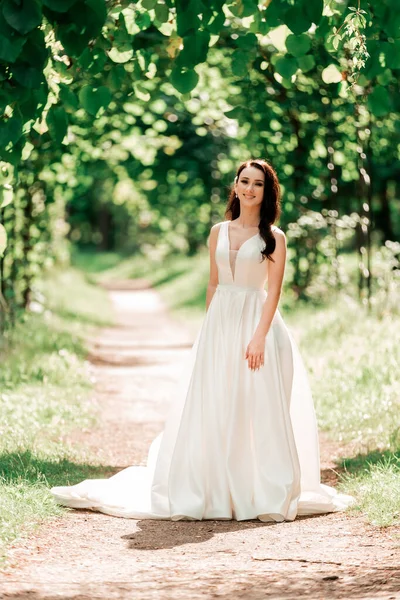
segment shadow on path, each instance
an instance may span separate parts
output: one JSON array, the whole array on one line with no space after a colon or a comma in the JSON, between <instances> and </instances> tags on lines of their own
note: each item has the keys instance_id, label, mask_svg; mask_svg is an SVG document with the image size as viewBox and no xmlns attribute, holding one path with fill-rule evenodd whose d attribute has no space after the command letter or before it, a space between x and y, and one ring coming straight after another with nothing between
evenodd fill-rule
<instances>
[{"instance_id":1,"label":"shadow on path","mask_svg":"<svg viewBox=\"0 0 400 600\"><path fill-rule=\"evenodd\" d=\"M119 469L109 465L94 465L82 463L77 463L65 458L58 460L49 460L45 457L37 456L31 451L27 450L20 453L16 452L12 452L0 454L0 476L3 484L17 482L22 479L34 484L40 481L45 482L50 486L74 484L88 478L97 478L108 477L113 474Z\"/></svg>"}]
</instances>

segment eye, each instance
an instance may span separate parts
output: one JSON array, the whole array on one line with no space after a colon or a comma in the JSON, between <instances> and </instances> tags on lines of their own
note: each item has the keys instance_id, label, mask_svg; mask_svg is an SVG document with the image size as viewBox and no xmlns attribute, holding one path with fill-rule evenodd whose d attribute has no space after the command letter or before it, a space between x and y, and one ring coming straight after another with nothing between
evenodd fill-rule
<instances>
[{"instance_id":1,"label":"eye","mask_svg":"<svg viewBox=\"0 0 400 600\"><path fill-rule=\"evenodd\" d=\"M240 180L240 182L245 184L249 181L248 180L244 178ZM260 183L255 184L258 186L263 186L263 183L260 182Z\"/></svg>"}]
</instances>

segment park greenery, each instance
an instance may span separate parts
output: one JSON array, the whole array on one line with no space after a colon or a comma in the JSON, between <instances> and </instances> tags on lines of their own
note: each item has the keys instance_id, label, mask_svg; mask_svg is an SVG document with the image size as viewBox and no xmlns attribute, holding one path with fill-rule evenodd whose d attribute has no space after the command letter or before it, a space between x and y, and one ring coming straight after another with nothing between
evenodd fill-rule
<instances>
[{"instance_id":1,"label":"park greenery","mask_svg":"<svg viewBox=\"0 0 400 600\"><path fill-rule=\"evenodd\" d=\"M110 467L96 465L94 457L68 439L71 432L92 426L96 423L97 409L92 396L92 383L87 361L87 338L101 325L105 326L112 322L112 311L104 291L89 283L79 271L70 268L51 273L51 277L40 281L38 291L46 301L46 311L37 308L26 314L15 326L12 345L1 355L0 388L0 565L10 544L23 533L28 534L39 522L62 513L49 495L49 486L62 484L66 477L73 481L79 481L88 477L101 477L110 475Z\"/></svg>"},{"instance_id":2,"label":"park greenery","mask_svg":"<svg viewBox=\"0 0 400 600\"><path fill-rule=\"evenodd\" d=\"M103 278L147 277L161 292L175 316L197 324L203 309L207 275L207 240L211 225L224 219L225 203L239 162L252 157L269 159L277 171L282 188L282 214L279 224L288 238L288 262L281 308L300 340L311 376L321 426L345 444L352 441L357 458L350 456L343 463L349 474L344 486L358 494L359 505L373 523L384 525L398 523L400 491L399 432L397 428L399 344L400 240L400 9L397 0L142 0L133 3L126 0L0 0L0 412L2 425L1 504L4 509L0 537L9 542L27 521L35 522L59 509L50 503L47 489L69 468L72 481L97 470L51 434L94 419L85 367L85 345L82 335L111 318L105 296L94 284ZM70 268L71 259L80 270Z\"/></svg>"},{"instance_id":3,"label":"park greenery","mask_svg":"<svg viewBox=\"0 0 400 600\"><path fill-rule=\"evenodd\" d=\"M0 276L3 320L13 320L16 312L29 306L36 277L47 267L68 258L67 240L86 246L137 252L160 259L173 252L195 253L205 244L211 225L223 217L224 204L238 162L251 156L269 158L280 176L283 196L282 226L293 242L293 289L299 297L315 296L315 281L342 286L341 250L357 249L360 297L370 301L374 283L379 285L386 274L373 275L371 247L397 240L400 228L396 182L399 174L399 129L400 11L395 0L360 2L354 6L344 0L224 1L143 0L139 2L92 0L37 0L29 3L1 0L0 37L1 117L0 124L1 179L0 220ZM396 262L399 248L389 244L384 250Z\"/></svg>"}]
</instances>

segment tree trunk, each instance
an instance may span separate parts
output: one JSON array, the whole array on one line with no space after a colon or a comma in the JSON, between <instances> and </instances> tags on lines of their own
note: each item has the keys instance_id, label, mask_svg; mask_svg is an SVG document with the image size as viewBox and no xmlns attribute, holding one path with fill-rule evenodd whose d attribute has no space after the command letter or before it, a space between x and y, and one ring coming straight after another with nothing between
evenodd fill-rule
<instances>
[{"instance_id":1,"label":"tree trunk","mask_svg":"<svg viewBox=\"0 0 400 600\"><path fill-rule=\"evenodd\" d=\"M394 233L391 215L390 206L390 202L388 192L388 179L384 179L381 183L379 191L380 207L380 211L376 215L376 225L382 232L385 240L394 240Z\"/></svg>"},{"instance_id":2,"label":"tree trunk","mask_svg":"<svg viewBox=\"0 0 400 600\"><path fill-rule=\"evenodd\" d=\"M27 186L25 189L25 202L23 210L24 219L22 232L23 254L24 257L23 262L24 266L22 296L22 304L25 310L28 308L31 297L32 274L30 267L30 253L32 249L31 238L31 227L33 219L33 204L32 195L30 190Z\"/></svg>"}]
</instances>

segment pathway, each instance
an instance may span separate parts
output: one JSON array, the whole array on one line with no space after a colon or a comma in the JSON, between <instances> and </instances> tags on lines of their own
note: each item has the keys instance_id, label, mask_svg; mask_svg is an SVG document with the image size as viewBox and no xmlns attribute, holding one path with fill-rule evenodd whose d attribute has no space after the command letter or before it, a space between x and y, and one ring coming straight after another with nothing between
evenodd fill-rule
<instances>
[{"instance_id":1,"label":"pathway","mask_svg":"<svg viewBox=\"0 0 400 600\"><path fill-rule=\"evenodd\" d=\"M400 599L399 531L383 530L366 525L362 517L340 514L298 519L293 522L273 525L257 522L206 521L202 522L137 521L114 518L87 511L69 511L62 517L46 524L25 542L17 544L12 553L13 566L0 575L0 598L10 600L79 600L152 600L207 599L234 600L355 598L360 599ZM102 330L92 345L90 357L96 382L96 400L101 410L101 423L98 429L81 433L74 440L96 453L99 463L114 465L116 471L131 464L145 464L149 443L162 429L168 406L180 373L181 361L190 348L194 336L169 316L157 293L147 287L145 281L119 282L110 292L116 315L116 326ZM322 453L324 480L333 483L332 443L322 443Z\"/></svg>"}]
</instances>

